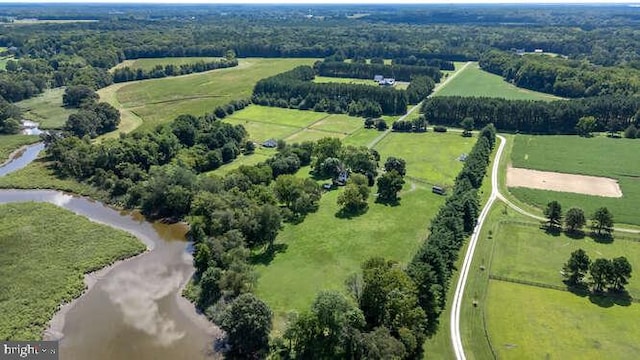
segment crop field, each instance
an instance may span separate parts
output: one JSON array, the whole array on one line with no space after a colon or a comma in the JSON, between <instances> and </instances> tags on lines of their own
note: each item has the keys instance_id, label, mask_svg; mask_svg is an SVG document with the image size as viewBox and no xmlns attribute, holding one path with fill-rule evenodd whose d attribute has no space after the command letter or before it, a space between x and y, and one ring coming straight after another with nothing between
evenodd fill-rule
<instances>
[{"instance_id":1,"label":"crop field","mask_svg":"<svg viewBox=\"0 0 640 360\"><path fill-rule=\"evenodd\" d=\"M633 166L637 161L635 154L639 142L631 139L612 139L604 137L583 138L576 136L537 136L519 135L514 137L514 144L511 158L512 166L539 170L607 177L617 179L623 194L622 198L610 198L552 191L523 188L509 188L510 192L519 199L540 208L544 208L548 202L555 200L559 201L565 210L572 206L582 207L588 215L594 212L597 207L606 206L613 213L615 222L629 224L640 225L640 218L636 205L640 200L640 168Z\"/></svg>"},{"instance_id":2,"label":"crop field","mask_svg":"<svg viewBox=\"0 0 640 360\"><path fill-rule=\"evenodd\" d=\"M208 72L168 78L146 80L114 85L101 90L100 95L107 94L112 98L111 102L122 111L131 113L121 125L129 128L152 129L157 125L172 120L180 114L188 114L201 115L212 111L218 106L227 104L231 100L250 97L255 83L259 80L291 69L300 65L311 65L315 59L272 59L250 58L240 60L240 64L233 68L219 69Z\"/></svg>"},{"instance_id":3,"label":"crop field","mask_svg":"<svg viewBox=\"0 0 640 360\"><path fill-rule=\"evenodd\" d=\"M32 144L38 142L40 138L38 136L28 135L0 135L0 164L4 163L12 152L25 145Z\"/></svg>"},{"instance_id":4,"label":"crop field","mask_svg":"<svg viewBox=\"0 0 640 360\"><path fill-rule=\"evenodd\" d=\"M40 340L43 331L51 317L61 303L69 301L79 296L84 290L83 274L103 267L116 261L143 252L146 246L131 235L93 222L50 204L23 203L0 205L0 244L3 250L0 255L0 288L4 289L0 306L0 339L25 340Z\"/></svg>"},{"instance_id":5,"label":"crop field","mask_svg":"<svg viewBox=\"0 0 640 360\"><path fill-rule=\"evenodd\" d=\"M475 62L469 66L460 73L444 88L438 92L437 96L465 96L470 97L474 96L495 97L517 100L548 100L546 101L561 99L555 96L529 90L517 87L505 81L500 76L481 70Z\"/></svg>"},{"instance_id":6,"label":"crop field","mask_svg":"<svg viewBox=\"0 0 640 360\"><path fill-rule=\"evenodd\" d=\"M220 59L219 57L169 57L167 58L146 58L127 60L124 61L110 69L111 72L119 68L129 67L133 70L138 69L147 70L151 70L158 65L174 65L179 67L180 65L193 64L200 62L208 62Z\"/></svg>"},{"instance_id":7,"label":"crop field","mask_svg":"<svg viewBox=\"0 0 640 360\"><path fill-rule=\"evenodd\" d=\"M407 175L419 179L428 183L448 186L453 185L453 180L462 168L463 162L457 160L460 155L468 153L476 141L477 137L466 138L457 133L441 133L428 132L424 133L391 133L375 146L384 160L389 156L396 156L407 160Z\"/></svg>"},{"instance_id":8,"label":"crop field","mask_svg":"<svg viewBox=\"0 0 640 360\"><path fill-rule=\"evenodd\" d=\"M15 103L24 111L23 118L29 120L39 123L41 129L58 129L63 127L69 115L78 111L75 109L68 109L62 106L62 98L66 88L60 88L48 89L41 95Z\"/></svg>"},{"instance_id":9,"label":"crop field","mask_svg":"<svg viewBox=\"0 0 640 360\"><path fill-rule=\"evenodd\" d=\"M399 206L388 206L375 203L374 196L370 198L368 212L354 218L342 218L335 216L339 209L336 201L340 190L323 194L318 212L308 215L302 224L294 225L287 224L276 239L276 246L283 248L269 264L258 264L259 276L257 294L268 303L276 315L276 330L282 330L287 312L306 310L318 291L325 289L344 290L344 281L351 274L359 271L360 263L373 256L380 256L406 263L412 256L426 235L426 229L432 217L443 203L445 198L431 193L431 188L420 180L433 178L442 183L451 184L462 165L457 159L458 154L469 152L476 139L463 138L458 134L411 134L391 133L375 147L381 154L383 162L390 155L406 158L408 174L414 174L422 179L406 179ZM371 140L362 134L380 135L379 131L361 129L353 133L361 139L357 145L365 145ZM351 136L347 136L343 142L350 143ZM416 154L428 154L423 157Z\"/></svg>"}]
</instances>

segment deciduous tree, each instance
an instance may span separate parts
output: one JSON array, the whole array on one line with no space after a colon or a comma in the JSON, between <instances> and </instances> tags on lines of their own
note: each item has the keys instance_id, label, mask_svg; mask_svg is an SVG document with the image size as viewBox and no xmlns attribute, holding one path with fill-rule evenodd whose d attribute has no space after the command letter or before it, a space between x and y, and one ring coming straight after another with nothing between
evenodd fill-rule
<instances>
[{"instance_id":1,"label":"deciduous tree","mask_svg":"<svg viewBox=\"0 0 640 360\"><path fill-rule=\"evenodd\" d=\"M612 232L613 226L613 216L606 207L601 207L596 210L592 217L592 227L597 230L599 236L603 230L608 233Z\"/></svg>"},{"instance_id":2,"label":"deciduous tree","mask_svg":"<svg viewBox=\"0 0 640 360\"><path fill-rule=\"evenodd\" d=\"M552 227L561 226L562 212L560 203L556 201L551 201L553 202L548 203L546 208L544 211L544 215L547 217L549 226Z\"/></svg>"},{"instance_id":3,"label":"deciduous tree","mask_svg":"<svg viewBox=\"0 0 640 360\"><path fill-rule=\"evenodd\" d=\"M591 264L591 261L585 251L581 249L572 252L569 259L563 268L563 274L566 280L569 285L577 285L581 283L588 272Z\"/></svg>"},{"instance_id":4,"label":"deciduous tree","mask_svg":"<svg viewBox=\"0 0 640 360\"><path fill-rule=\"evenodd\" d=\"M586 224L586 220L584 212L581 208L573 207L566 212L565 218L565 224L569 231L573 232L579 230Z\"/></svg>"},{"instance_id":5,"label":"deciduous tree","mask_svg":"<svg viewBox=\"0 0 640 360\"><path fill-rule=\"evenodd\" d=\"M231 346L231 354L244 358L260 358L268 352L269 334L272 328L272 312L266 304L252 294L248 293L240 296L234 300L222 316L221 328L226 332L228 341Z\"/></svg>"}]
</instances>

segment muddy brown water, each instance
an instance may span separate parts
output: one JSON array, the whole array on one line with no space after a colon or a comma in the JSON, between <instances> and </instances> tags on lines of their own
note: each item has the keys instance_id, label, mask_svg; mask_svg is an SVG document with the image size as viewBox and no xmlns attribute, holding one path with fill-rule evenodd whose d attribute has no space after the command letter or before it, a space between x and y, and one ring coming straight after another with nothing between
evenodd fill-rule
<instances>
[{"instance_id":1,"label":"muddy brown water","mask_svg":"<svg viewBox=\"0 0 640 360\"><path fill-rule=\"evenodd\" d=\"M119 263L105 274L97 273L95 285L68 307L64 316L56 315L59 329L49 329L44 337L60 339L60 360L140 359L144 360L207 359L216 357L213 351L213 342L216 330L203 316L197 314L191 304L180 295L181 288L194 272L188 244L185 240L186 227L183 223L171 225L147 222L139 213L122 212L86 198L78 197L51 190L0 190L0 203L36 201L51 203L93 220L131 233L144 242L151 250L139 256ZM20 157L14 160L23 166L13 165L13 161L0 169L0 176L23 167L36 158L39 151L30 152L28 148Z\"/></svg>"}]
</instances>

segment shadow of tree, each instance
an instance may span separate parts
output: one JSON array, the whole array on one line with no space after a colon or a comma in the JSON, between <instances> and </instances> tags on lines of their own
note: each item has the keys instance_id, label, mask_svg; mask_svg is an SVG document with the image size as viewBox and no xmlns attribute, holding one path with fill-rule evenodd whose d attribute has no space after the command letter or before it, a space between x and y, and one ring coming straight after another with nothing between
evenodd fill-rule
<instances>
[{"instance_id":1,"label":"shadow of tree","mask_svg":"<svg viewBox=\"0 0 640 360\"><path fill-rule=\"evenodd\" d=\"M566 236L572 239L576 240L580 240L585 238L585 234L583 231L577 230L572 231L568 230L564 232Z\"/></svg>"},{"instance_id":2,"label":"shadow of tree","mask_svg":"<svg viewBox=\"0 0 640 360\"><path fill-rule=\"evenodd\" d=\"M335 217L337 218L344 219L351 219L355 217L357 217L364 214L369 210L368 206L364 208L354 211L350 211L344 208L340 209L339 211L335 213Z\"/></svg>"},{"instance_id":3,"label":"shadow of tree","mask_svg":"<svg viewBox=\"0 0 640 360\"><path fill-rule=\"evenodd\" d=\"M609 244L613 242L614 238L612 234L610 233L601 233L599 234L595 232L591 232L589 235L595 242L603 244Z\"/></svg>"},{"instance_id":4,"label":"shadow of tree","mask_svg":"<svg viewBox=\"0 0 640 360\"><path fill-rule=\"evenodd\" d=\"M270 247L266 247L261 253L253 254L250 258L250 263L254 265L269 265L274 259L277 254L286 252L288 248L288 244L275 244Z\"/></svg>"},{"instance_id":5,"label":"shadow of tree","mask_svg":"<svg viewBox=\"0 0 640 360\"><path fill-rule=\"evenodd\" d=\"M398 197L393 201L386 201L379 199L381 198L376 198L375 204L381 204L387 206L395 207L400 205L400 201L401 199L402 198Z\"/></svg>"},{"instance_id":6,"label":"shadow of tree","mask_svg":"<svg viewBox=\"0 0 640 360\"><path fill-rule=\"evenodd\" d=\"M632 302L632 298L631 297L626 290L625 291L617 292L597 293L593 292L589 295L589 299L592 303L604 308L608 308L615 305L622 306L630 306Z\"/></svg>"},{"instance_id":7,"label":"shadow of tree","mask_svg":"<svg viewBox=\"0 0 640 360\"><path fill-rule=\"evenodd\" d=\"M554 226L550 226L547 224L542 224L541 227L541 229L545 230L545 232L548 236L549 235L556 237L560 236L562 233L562 228L560 227Z\"/></svg>"}]
</instances>

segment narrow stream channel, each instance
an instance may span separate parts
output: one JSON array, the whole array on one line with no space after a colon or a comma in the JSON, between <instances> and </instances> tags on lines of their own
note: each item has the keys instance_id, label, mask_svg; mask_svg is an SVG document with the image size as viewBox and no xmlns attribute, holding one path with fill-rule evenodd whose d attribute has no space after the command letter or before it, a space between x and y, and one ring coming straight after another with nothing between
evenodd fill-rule
<instances>
[{"instance_id":1,"label":"narrow stream channel","mask_svg":"<svg viewBox=\"0 0 640 360\"><path fill-rule=\"evenodd\" d=\"M54 316L53 326L44 336L49 339L60 339L60 359L67 360L155 359L159 360L188 359L214 359L213 344L215 329L203 316L197 315L192 305L180 295L180 289L194 271L185 236L186 228L183 223L171 225L147 222L139 213L122 212L86 198L72 196L58 191L44 190L0 190L0 203L36 201L52 203L95 221L132 233L147 244L151 251L118 264L105 274L100 271L93 275L96 284L65 311ZM25 166L35 159L43 148L42 143L31 146L0 169L0 177Z\"/></svg>"}]
</instances>

